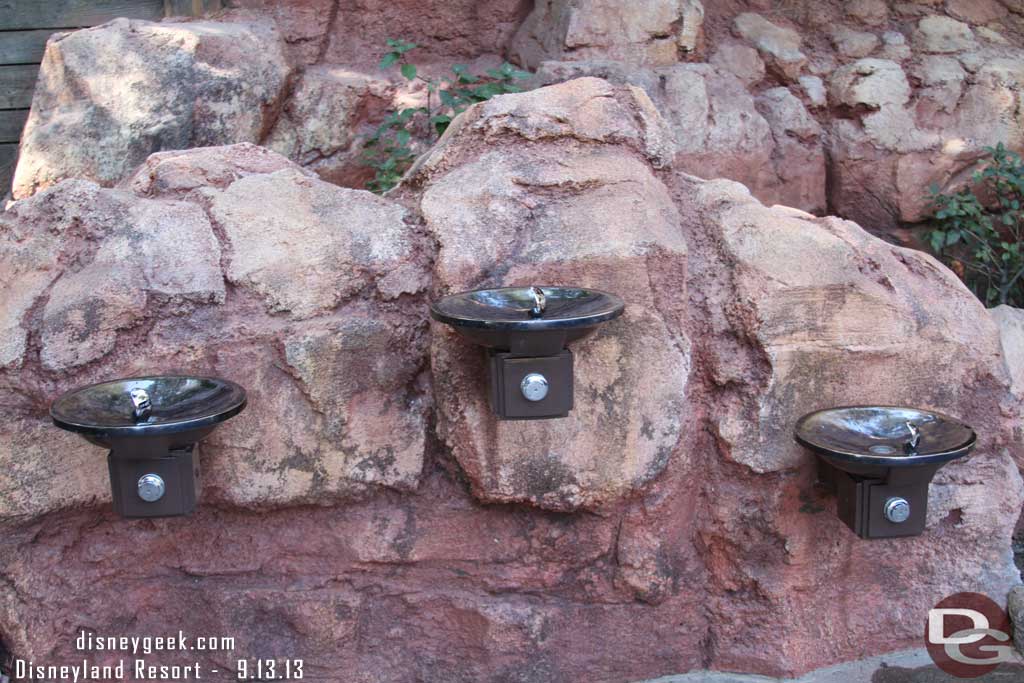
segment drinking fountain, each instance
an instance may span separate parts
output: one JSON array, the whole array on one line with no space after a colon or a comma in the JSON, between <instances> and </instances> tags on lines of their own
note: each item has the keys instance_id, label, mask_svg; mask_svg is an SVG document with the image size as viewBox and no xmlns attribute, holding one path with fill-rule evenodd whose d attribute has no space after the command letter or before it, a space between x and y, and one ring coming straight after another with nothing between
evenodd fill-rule
<instances>
[{"instance_id":1,"label":"drinking fountain","mask_svg":"<svg viewBox=\"0 0 1024 683\"><path fill-rule=\"evenodd\" d=\"M433 302L429 310L435 320L451 326L463 337L485 348L487 354L489 398L492 409L500 419L538 419L566 417L573 406L573 355L566 345L591 335L602 323L620 317L626 305L618 296L595 289L575 287L530 286L474 290L450 295Z\"/></svg>"},{"instance_id":2,"label":"drinking fountain","mask_svg":"<svg viewBox=\"0 0 1024 683\"><path fill-rule=\"evenodd\" d=\"M190 513L196 505L199 465L197 443L208 435L221 423L241 412L246 407L246 391L237 384L219 378L179 376L152 376L112 380L84 387L63 395L52 404L50 412L54 425L80 434L91 443L109 450L108 463L114 509L119 514L128 518L176 516Z\"/></svg>"},{"instance_id":3,"label":"drinking fountain","mask_svg":"<svg viewBox=\"0 0 1024 683\"><path fill-rule=\"evenodd\" d=\"M885 406L849 406L821 410L804 415L795 426L795 440L819 457L819 479L838 495L838 515L860 538L882 538L920 535L925 527L929 484L937 471L947 462L967 456L975 446L977 436L971 427L954 418L934 412L912 408Z\"/></svg>"}]
</instances>

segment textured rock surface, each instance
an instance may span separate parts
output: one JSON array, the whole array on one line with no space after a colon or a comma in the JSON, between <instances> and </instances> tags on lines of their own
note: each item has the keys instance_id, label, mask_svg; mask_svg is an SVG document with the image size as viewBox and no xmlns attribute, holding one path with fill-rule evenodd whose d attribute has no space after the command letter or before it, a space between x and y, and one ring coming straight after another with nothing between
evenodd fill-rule
<instances>
[{"instance_id":1,"label":"textured rock surface","mask_svg":"<svg viewBox=\"0 0 1024 683\"><path fill-rule=\"evenodd\" d=\"M609 0L540 0L518 30L511 43L511 56L523 65L534 69L544 60L587 59L597 58L617 60L633 65L662 65L675 63L682 55L694 51L698 46L705 10L700 0L647 0L626 4Z\"/></svg>"},{"instance_id":2,"label":"textured rock surface","mask_svg":"<svg viewBox=\"0 0 1024 683\"><path fill-rule=\"evenodd\" d=\"M1001 601L1019 579L1008 548L1024 494L1017 469L1009 384L995 324L954 278L929 258L877 241L853 224L760 205L739 185L659 170L665 126L640 90L583 79L479 105L460 120L391 200L334 188L275 154L248 145L156 154L116 190L71 180L15 204L3 217L3 258L20 265L8 289L30 292L6 313L0 404L10 417L0 432L0 498L6 543L0 557L0 635L15 654L43 661L75 661L70 633L84 622L103 632L154 633L172 624L188 633L233 633L236 652L199 654L204 666L226 666L241 652L306 659L319 680L472 681L528 675L533 681L636 680L703 668L785 675L920 643L921 609L960 589L982 591ZM241 380L250 390L250 406L205 445L203 505L189 520L125 521L109 514L102 452L47 425L45 404L65 388L106 376L165 370L204 371ZM835 498L814 485L814 459L791 444L788 429L801 412L841 400L908 401L959 414L983 435L975 456L944 468L932 487L928 530L921 537L864 543L834 517ZM497 423L482 401L481 351L434 325L428 350L423 291L536 281L581 283L615 290L629 301L628 315L577 346L577 407L570 417L545 423ZM114 346L91 361L46 368L46 311L58 286L87 300L95 295L87 275L106 251L122 255L107 270L132 272L143 302L106 293L84 335L113 334ZM159 221L169 217L190 230L189 242L215 238L182 281L151 277L168 258ZM438 440L427 435L432 393ZM765 92L773 107L786 107L784 94ZM127 237L142 247L128 254L117 250Z\"/></svg>"},{"instance_id":3,"label":"textured rock surface","mask_svg":"<svg viewBox=\"0 0 1024 683\"><path fill-rule=\"evenodd\" d=\"M767 672L765 653L785 649L789 658L813 656L817 661L838 661L855 641L871 642L880 628L908 646L921 642L921 611L962 586L971 585L1003 602L1006 591L1020 580L1010 552L1010 539L1024 496L1014 456L1019 456L1019 440L1014 437L1015 416L1000 409L1009 402L1006 371L1001 368L997 333L985 310L951 274L927 256L878 241L853 224L833 218L819 219L788 209L761 207L739 184L718 181L676 188L690 247L691 292L703 292L701 331L693 331L695 366L705 369L715 397L708 415L721 457L705 475L716 482L701 537L709 558L709 591L717 644L716 667L726 670ZM944 467L931 487L927 533L913 540L866 542L854 541L834 515L835 500L814 486L813 459L792 444L790 430L796 416L814 408L862 402L924 405L960 415L986 436L970 461ZM986 493L992 486L1006 489L993 498ZM818 615L807 622L800 615Z\"/></svg>"},{"instance_id":4,"label":"textured rock surface","mask_svg":"<svg viewBox=\"0 0 1024 683\"><path fill-rule=\"evenodd\" d=\"M484 384L482 351L436 324L431 364L439 387L439 431L483 499L501 501L526 501L556 510L600 506L644 485L663 471L679 446L690 365L688 341L679 327L678 310L660 311L659 291L685 292L686 245L679 235L678 214L665 188L634 151L658 147L657 130L624 127L642 118L649 103L640 91L589 78L490 102L473 111L420 169L425 185L421 206L427 229L438 239L437 284L444 293L488 286L571 283L613 291L627 300L627 314L575 348L576 397L573 413L566 419L529 422L500 422L489 411ZM546 154L519 153L515 146L543 137ZM566 102L574 102L577 116L568 118L561 113Z\"/></svg>"},{"instance_id":5,"label":"textured rock surface","mask_svg":"<svg viewBox=\"0 0 1024 683\"><path fill-rule=\"evenodd\" d=\"M882 651L920 645L923 610L957 590L983 591L1001 603L1018 581L1009 541L1022 506L1021 408L1014 311L987 314L948 272L926 257L876 240L852 223L763 206L733 182L702 182L684 172L742 179L759 199L823 211L826 169L831 175L832 205L877 231L920 213L921 189L933 180L954 185L984 143L1019 140L1020 15L968 3L709 3L692 51L686 3L568 3L585 46L554 45L542 77L607 76L493 100L461 118L402 188L385 200L323 184L312 174L354 153L353 140L381 106L405 96L372 69L385 36L416 40L437 68L507 46L527 7L521 2L246 2L276 19L291 60L305 65L260 130L310 170L250 145L155 154L115 189L73 179L16 204L0 217L0 403L8 419L0 428L0 642L16 654L43 661L77 661L70 635L83 623L107 633L151 634L174 628L239 638L236 652L202 656L205 665L229 666L237 656L303 657L310 679L330 681L628 681L706 668L788 676ZM123 521L110 515L103 452L49 426L45 407L62 390L104 377L166 370L220 373L250 387L251 405L204 445L202 506L189 520ZM615 290L629 301L628 315L577 346L577 407L570 418L544 423L496 423L482 400L481 351L425 320L426 297L469 286L540 281L580 283ZM788 429L805 410L852 401L914 403L956 414L977 428L982 440L972 459L943 468L932 486L927 532L918 538L858 541L834 516L836 499L815 485L814 458L792 445ZM891 666L884 680L912 680L920 672ZM231 13L250 32L260 21ZM663 6L681 20L659 24Z\"/></svg>"},{"instance_id":6,"label":"textured rock surface","mask_svg":"<svg viewBox=\"0 0 1024 683\"><path fill-rule=\"evenodd\" d=\"M781 471L800 463L807 454L792 441L790 421L782 416L799 415L824 406L845 404L930 405L953 412L979 397L1000 351L998 331L981 305L953 274L929 257L876 240L854 224L834 218L817 219L801 212L764 209L740 186L723 181L702 186L697 201L700 207L716 211L718 247L736 267L732 278L740 299L731 308L750 307L747 314L734 313L744 324L740 336L756 339L769 373L737 392L753 401L717 420L719 437L728 457L759 472ZM732 357L713 369L721 385L737 379ZM772 223L771 232L750 231L747 226ZM755 440L748 429L753 419L761 425ZM986 389L995 398L1001 389L996 383ZM818 265L812 270L800 266L813 261ZM922 314L922 301L932 303Z\"/></svg>"},{"instance_id":7,"label":"textured rock surface","mask_svg":"<svg viewBox=\"0 0 1024 683\"><path fill-rule=\"evenodd\" d=\"M158 23L120 19L99 27L54 36L48 43L30 114L22 139L21 152L14 180L14 197L23 197L68 177L85 177L106 185L115 183L157 150L259 140L280 102L288 73L281 43L272 23L245 24L208 22Z\"/></svg>"},{"instance_id":8,"label":"textured rock surface","mask_svg":"<svg viewBox=\"0 0 1024 683\"><path fill-rule=\"evenodd\" d=\"M342 2L335 0L231 0L230 6L268 16L277 22L292 59L299 64L329 63L350 65L365 69L374 67L379 59L387 39L400 37L422 46L418 53L432 59L470 58L505 47L531 7L529 0L396 0L387 3L365 0Z\"/></svg>"},{"instance_id":9,"label":"textured rock surface","mask_svg":"<svg viewBox=\"0 0 1024 683\"><path fill-rule=\"evenodd\" d=\"M66 458L89 474L41 492L37 489L56 467L39 435L45 428L38 409L62 391L103 377L176 370L219 374L242 382L250 391L250 409L215 434L204 462L207 500L251 506L331 502L375 485L414 489L423 461L426 398L417 384L425 350L424 323L405 314L427 285L427 272L404 209L368 193L334 187L316 179L267 150L245 145L156 155L121 189L105 189L87 180L64 181L3 213L4 256L16 266L4 288L5 322L2 344L9 369L0 380L13 420L5 425L3 468L10 485L0 488L3 515L32 514L107 498L102 451L54 432L53 440L66 445Z\"/></svg>"},{"instance_id":10,"label":"textured rock surface","mask_svg":"<svg viewBox=\"0 0 1024 683\"><path fill-rule=\"evenodd\" d=\"M1005 305L1001 305L991 310L991 314L999 328L1002 353L1011 380L1014 393L1019 397L1024 398L1024 310Z\"/></svg>"},{"instance_id":11,"label":"textured rock surface","mask_svg":"<svg viewBox=\"0 0 1024 683\"><path fill-rule=\"evenodd\" d=\"M819 124L807 111L802 101L783 88L769 90L756 100L730 71L724 56L716 61L722 65L686 64L652 69L626 68L607 62L546 62L538 72L542 82L559 82L572 77L592 75L642 88L648 93L670 128L674 143L674 168L708 178L727 177L744 183L765 202L794 206L814 213L825 210L825 159Z\"/></svg>"},{"instance_id":12,"label":"textured rock surface","mask_svg":"<svg viewBox=\"0 0 1024 683\"><path fill-rule=\"evenodd\" d=\"M918 222L929 214L924 189L934 183L942 187L958 185L986 146L1000 140L1013 148L1021 145L1021 118L1015 104L1024 62L1018 49L992 45L977 52L948 55L976 49L965 24L944 17L931 16L920 19L912 44L926 54L907 69L892 59L866 58L842 66L830 76L830 93L835 103L843 105L846 114L833 121L831 158L834 181L829 199L832 210L876 230L892 229L902 222ZM909 74L919 87L911 87Z\"/></svg>"},{"instance_id":13,"label":"textured rock surface","mask_svg":"<svg viewBox=\"0 0 1024 683\"><path fill-rule=\"evenodd\" d=\"M914 243L900 225L917 223L928 215L925 190L933 183L950 188L962 183L986 146L1001 140L1013 148L1023 148L1020 114L1017 108L1023 60L1020 22L997 3L953 3L946 7L869 0L851 3L793 3L770 13L755 2L706 7L701 53L718 72L708 71L705 65L659 63L660 69L639 69L636 64L606 48L545 54L561 61L541 65L542 82L585 75L606 77L644 87L670 123L684 110L688 127L677 128L686 148L701 151L692 164L680 160L678 167L705 177L726 177L746 184L761 201L788 204L819 214L829 211L860 222L870 230ZM827 134L808 138L791 135L766 137L764 124L751 115L751 102L768 88L782 85L800 100ZM830 101L813 77L822 80L838 98ZM683 83L670 98L658 92L672 89L673 79ZM720 128L718 139L703 136L708 128ZM833 179L828 197L823 197L826 174ZM740 84L719 76L722 71L734 75ZM707 84L698 83L696 75L703 73ZM824 33L828 41L810 38Z\"/></svg>"},{"instance_id":14,"label":"textured rock surface","mask_svg":"<svg viewBox=\"0 0 1024 683\"><path fill-rule=\"evenodd\" d=\"M358 132L361 124L368 119L379 115L391 102L391 86L387 81L353 70L336 66L314 66L305 69L266 142L266 146L306 167L316 171L321 177L342 185L358 172Z\"/></svg>"},{"instance_id":15,"label":"textured rock surface","mask_svg":"<svg viewBox=\"0 0 1024 683\"><path fill-rule=\"evenodd\" d=\"M698 0L648 0L629 4L600 0L527 0L354 2L326 0L232 0L230 10L217 16L226 34L249 36L215 53L227 65L211 77L202 56L193 68L200 75L170 83L148 74L138 91L160 90L159 105L131 113L131 126L105 129L90 118L45 105L70 82L55 60L44 67L41 92L49 93L33 115L33 130L60 132L84 126L95 136L84 155L113 163L83 162L78 150L49 154L30 135L25 145L20 197L53 178L106 174L112 184L151 151L154 131L160 131L156 149L251 140L267 145L336 185L363 188L373 172L359 163L361 141L391 109L425 105L425 84L404 82L396 68L382 71L377 66L387 38L402 37L420 46L410 57L425 75L437 78L457 62L491 67L505 57L541 71L540 85L590 75L643 87L667 119L698 127L675 130L685 152L676 167L707 178L724 177L746 184L761 201L843 216L902 244L922 244L910 229L929 215L925 189L934 183L946 189L963 184L986 146L1000 142L1024 150L1018 101L1024 70L1024 20L1000 0L907 3L872 0L811 2L800 0L773 8L757 0L702 5ZM193 98L194 84L222 83L219 98L234 82L255 83L242 97L194 118L200 128L240 109L263 123L253 128L249 121L205 131L201 139L171 140L169 132ZM80 37L73 82L135 82L143 69L127 69L110 44ZM810 114L823 134L801 135L793 130L805 117L788 105L795 118L780 127L764 108L764 92L784 86ZM144 56L155 74L179 75L186 60L178 52L145 46ZM281 88L282 74L264 78L261 70L278 69L282 47L293 65L292 78ZM876 102L887 85L904 83L899 101ZM129 160L120 152L125 137L142 141ZM162 24L159 31L188 34L194 24ZM86 95L99 103L107 89L97 86ZM418 152L428 136L413 136ZM260 54L249 61L253 39Z\"/></svg>"},{"instance_id":16,"label":"textured rock surface","mask_svg":"<svg viewBox=\"0 0 1024 683\"><path fill-rule=\"evenodd\" d=\"M1007 609L1013 628L1014 643L1019 651L1024 651L1024 586L1019 586L1011 590L1008 598Z\"/></svg>"},{"instance_id":17,"label":"textured rock surface","mask_svg":"<svg viewBox=\"0 0 1024 683\"><path fill-rule=\"evenodd\" d=\"M802 39L796 30L774 24L757 13L744 13L737 16L734 21L734 29L737 34L755 46L764 57L769 66L777 71L779 75L789 80L795 80L807 61L807 57L801 50Z\"/></svg>"}]
</instances>

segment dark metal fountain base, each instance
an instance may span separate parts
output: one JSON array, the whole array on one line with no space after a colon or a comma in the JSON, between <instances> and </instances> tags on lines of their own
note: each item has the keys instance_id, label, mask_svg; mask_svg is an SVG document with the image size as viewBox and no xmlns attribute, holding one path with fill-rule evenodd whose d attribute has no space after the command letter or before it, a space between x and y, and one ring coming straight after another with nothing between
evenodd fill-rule
<instances>
[{"instance_id":1,"label":"dark metal fountain base","mask_svg":"<svg viewBox=\"0 0 1024 683\"><path fill-rule=\"evenodd\" d=\"M514 353L487 349L489 376L488 380L490 403L493 411L500 419L515 420L540 419L566 417L573 407L574 398L573 385L573 354L567 349L562 349L557 355L543 356L520 356ZM524 394L522 383L529 375L539 375L546 379L547 393L541 400L529 400Z\"/></svg>"},{"instance_id":2,"label":"dark metal fountain base","mask_svg":"<svg viewBox=\"0 0 1024 683\"><path fill-rule=\"evenodd\" d=\"M818 463L819 480L837 495L837 515L858 536L865 539L903 537L920 535L925 530L929 483L941 465L907 468L891 468L883 471L877 476L862 476L841 471L819 458ZM903 500L909 507L909 514L904 521L896 523L887 518L885 511L887 503L894 500Z\"/></svg>"},{"instance_id":3,"label":"dark metal fountain base","mask_svg":"<svg viewBox=\"0 0 1024 683\"><path fill-rule=\"evenodd\" d=\"M114 510L120 515L130 518L172 517L190 514L196 508L199 471L198 447L194 444L185 447L167 450L162 457L133 457L131 450L109 451L108 462ZM140 480L148 475L157 475L165 488L159 500L147 501L140 496Z\"/></svg>"}]
</instances>

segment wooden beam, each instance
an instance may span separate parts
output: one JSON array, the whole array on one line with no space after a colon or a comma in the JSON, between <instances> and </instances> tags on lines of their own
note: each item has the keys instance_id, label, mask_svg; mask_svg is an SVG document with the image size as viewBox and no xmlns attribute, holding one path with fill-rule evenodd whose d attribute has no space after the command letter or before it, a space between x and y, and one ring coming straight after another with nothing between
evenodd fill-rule
<instances>
[{"instance_id":1,"label":"wooden beam","mask_svg":"<svg viewBox=\"0 0 1024 683\"><path fill-rule=\"evenodd\" d=\"M51 29L86 27L101 24L118 17L157 20L164 16L164 0L6 0L0 3L0 28L7 30L32 29L46 28Z\"/></svg>"},{"instance_id":2,"label":"wooden beam","mask_svg":"<svg viewBox=\"0 0 1024 683\"><path fill-rule=\"evenodd\" d=\"M29 109L18 109L16 110L0 110L0 143L17 143L19 139L29 112Z\"/></svg>"},{"instance_id":3,"label":"wooden beam","mask_svg":"<svg viewBox=\"0 0 1024 683\"><path fill-rule=\"evenodd\" d=\"M0 109L20 109L30 107L39 68L38 64L31 65L16 65L0 66Z\"/></svg>"},{"instance_id":4,"label":"wooden beam","mask_svg":"<svg viewBox=\"0 0 1024 683\"><path fill-rule=\"evenodd\" d=\"M0 200L10 192L15 167L17 158L18 148L18 144L0 144Z\"/></svg>"},{"instance_id":5,"label":"wooden beam","mask_svg":"<svg viewBox=\"0 0 1024 683\"><path fill-rule=\"evenodd\" d=\"M164 0L166 16L201 16L205 13L218 10L222 8L222 4L221 0Z\"/></svg>"},{"instance_id":6,"label":"wooden beam","mask_svg":"<svg viewBox=\"0 0 1024 683\"><path fill-rule=\"evenodd\" d=\"M0 32L0 65L37 63L41 62L47 39L54 32L48 29L41 30L9 31Z\"/></svg>"}]
</instances>

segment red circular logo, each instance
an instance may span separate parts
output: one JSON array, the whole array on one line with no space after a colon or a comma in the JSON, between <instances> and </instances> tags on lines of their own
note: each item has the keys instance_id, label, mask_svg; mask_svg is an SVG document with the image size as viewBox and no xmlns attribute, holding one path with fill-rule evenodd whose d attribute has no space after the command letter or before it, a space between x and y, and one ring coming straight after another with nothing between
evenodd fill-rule
<instances>
[{"instance_id":1,"label":"red circular logo","mask_svg":"<svg viewBox=\"0 0 1024 683\"><path fill-rule=\"evenodd\" d=\"M976 593L958 593L942 600L929 612L925 630L926 645L931 658L942 671L959 678L976 678L994 671L1001 663L1012 660L1013 650L1009 617L1001 607L987 596Z\"/></svg>"}]
</instances>

